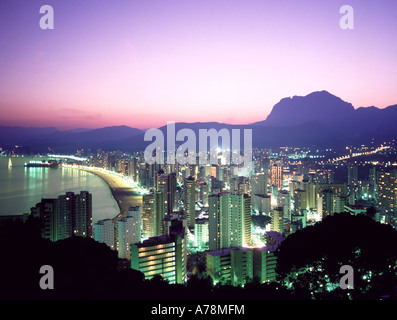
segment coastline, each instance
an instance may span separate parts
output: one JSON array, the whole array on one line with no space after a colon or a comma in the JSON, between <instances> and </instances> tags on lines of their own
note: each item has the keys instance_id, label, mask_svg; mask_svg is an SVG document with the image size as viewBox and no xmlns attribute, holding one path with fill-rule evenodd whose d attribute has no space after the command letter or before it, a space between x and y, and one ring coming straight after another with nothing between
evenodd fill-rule
<instances>
[{"instance_id":1,"label":"coastline","mask_svg":"<svg viewBox=\"0 0 397 320\"><path fill-rule=\"evenodd\" d=\"M111 192L113 197L116 201L120 209L120 213L115 217L111 220L115 221L126 216L129 208L133 206L142 206L142 195L132 187L126 180L121 177L96 169L92 168L86 168L76 167L76 169L82 170L93 174L97 176L103 180L108 186Z\"/></svg>"}]
</instances>

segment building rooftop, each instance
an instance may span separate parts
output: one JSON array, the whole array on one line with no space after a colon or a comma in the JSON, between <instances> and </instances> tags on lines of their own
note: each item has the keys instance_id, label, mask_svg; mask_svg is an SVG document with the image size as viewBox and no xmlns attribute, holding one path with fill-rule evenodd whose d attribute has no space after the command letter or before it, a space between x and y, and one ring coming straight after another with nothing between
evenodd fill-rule
<instances>
[{"instance_id":1,"label":"building rooftop","mask_svg":"<svg viewBox=\"0 0 397 320\"><path fill-rule=\"evenodd\" d=\"M221 250L207 251L207 254L209 254L213 256L225 255L229 255L230 253L230 249L219 249Z\"/></svg>"}]
</instances>

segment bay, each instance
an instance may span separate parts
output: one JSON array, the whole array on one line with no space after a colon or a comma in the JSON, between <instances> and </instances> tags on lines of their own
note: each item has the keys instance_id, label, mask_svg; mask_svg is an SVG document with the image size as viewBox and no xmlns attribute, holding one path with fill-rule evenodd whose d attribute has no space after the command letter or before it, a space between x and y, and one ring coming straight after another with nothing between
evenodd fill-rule
<instances>
[{"instance_id":1,"label":"bay","mask_svg":"<svg viewBox=\"0 0 397 320\"><path fill-rule=\"evenodd\" d=\"M47 158L17 157L12 157L12 167L8 167L8 157L0 157L0 215L16 215L24 213L30 213L30 208L35 206L43 198L54 198L69 191L77 193L83 190L88 191L92 194L93 208L93 223L103 219L111 219L117 216L120 211L117 203L113 197L108 186L102 179L95 175L81 170L70 168L32 168L24 167L25 162L36 160L43 160Z\"/></svg>"}]
</instances>

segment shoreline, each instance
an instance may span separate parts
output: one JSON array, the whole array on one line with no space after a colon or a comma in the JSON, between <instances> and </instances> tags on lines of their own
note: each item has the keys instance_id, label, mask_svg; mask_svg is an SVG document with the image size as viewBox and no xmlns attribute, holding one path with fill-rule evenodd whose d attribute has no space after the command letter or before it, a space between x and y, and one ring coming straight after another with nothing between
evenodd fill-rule
<instances>
[{"instance_id":1,"label":"shoreline","mask_svg":"<svg viewBox=\"0 0 397 320\"><path fill-rule=\"evenodd\" d=\"M131 186L126 180L121 177L95 169L88 168L74 167L74 168L88 172L93 174L97 176L103 180L108 186L114 199L116 201L120 211L116 217L112 218L113 222L126 216L129 208L135 206L142 206L142 195Z\"/></svg>"}]
</instances>

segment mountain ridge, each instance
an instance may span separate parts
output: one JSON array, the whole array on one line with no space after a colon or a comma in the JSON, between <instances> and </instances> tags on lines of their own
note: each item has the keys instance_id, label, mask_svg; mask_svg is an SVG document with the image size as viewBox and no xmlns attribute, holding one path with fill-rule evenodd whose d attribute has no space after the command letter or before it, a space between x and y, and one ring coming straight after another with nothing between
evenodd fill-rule
<instances>
[{"instance_id":1,"label":"mountain ridge","mask_svg":"<svg viewBox=\"0 0 397 320\"><path fill-rule=\"evenodd\" d=\"M313 92L305 96L294 96L281 99L273 108L265 120L249 124L238 125L216 122L175 122L175 129L188 128L193 130L198 135L200 129L253 129L253 147L272 147L285 145L310 146L308 145L328 146L366 142L371 139L397 138L397 131L394 126L397 121L397 104L380 109L374 106L354 108L352 104L341 99L325 90ZM49 146L56 150L71 151L81 148L99 148L111 150L141 150L151 142L144 141L144 130L122 125L94 129L61 131L53 127L35 128L0 126L0 147L20 144L35 150L47 150ZM158 127L166 136L166 125Z\"/></svg>"}]
</instances>

